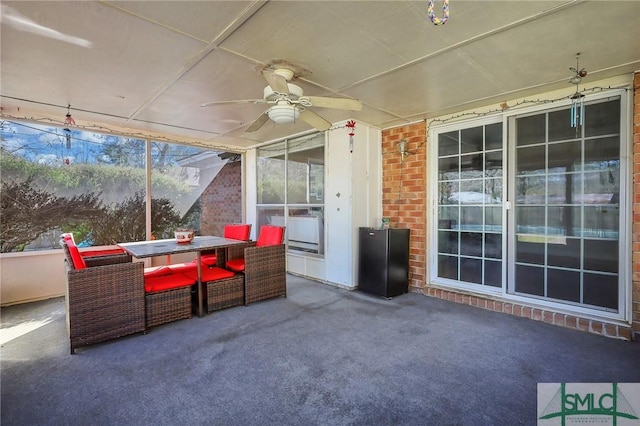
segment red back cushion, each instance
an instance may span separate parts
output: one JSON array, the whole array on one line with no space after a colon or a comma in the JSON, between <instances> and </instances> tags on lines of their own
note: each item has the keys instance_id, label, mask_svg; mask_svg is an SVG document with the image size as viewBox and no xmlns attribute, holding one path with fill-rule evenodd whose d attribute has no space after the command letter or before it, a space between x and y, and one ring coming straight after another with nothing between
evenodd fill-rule
<instances>
[{"instance_id":1,"label":"red back cushion","mask_svg":"<svg viewBox=\"0 0 640 426\"><path fill-rule=\"evenodd\" d=\"M60 235L60 238L64 240L62 241L66 241L70 239L73 243L74 245L75 243L72 233L64 233Z\"/></svg>"},{"instance_id":2,"label":"red back cushion","mask_svg":"<svg viewBox=\"0 0 640 426\"><path fill-rule=\"evenodd\" d=\"M235 239L244 241L248 241L250 236L251 224L233 224L231 225L225 225L224 230L224 234L223 234L225 238Z\"/></svg>"},{"instance_id":3,"label":"red back cushion","mask_svg":"<svg viewBox=\"0 0 640 426\"><path fill-rule=\"evenodd\" d=\"M256 246L263 246L278 245L283 243L284 228L283 227L268 225L263 225L260 230L260 234L256 243Z\"/></svg>"},{"instance_id":4,"label":"red back cushion","mask_svg":"<svg viewBox=\"0 0 640 426\"><path fill-rule=\"evenodd\" d=\"M125 253L124 249L118 248L111 248L113 249L93 250L85 250L80 253L84 257L108 256L125 254Z\"/></svg>"},{"instance_id":5,"label":"red back cushion","mask_svg":"<svg viewBox=\"0 0 640 426\"><path fill-rule=\"evenodd\" d=\"M81 256L77 247L71 238L65 238L64 240L67 245L70 254L72 259L74 269L82 269L86 268L86 264L82 256Z\"/></svg>"}]
</instances>

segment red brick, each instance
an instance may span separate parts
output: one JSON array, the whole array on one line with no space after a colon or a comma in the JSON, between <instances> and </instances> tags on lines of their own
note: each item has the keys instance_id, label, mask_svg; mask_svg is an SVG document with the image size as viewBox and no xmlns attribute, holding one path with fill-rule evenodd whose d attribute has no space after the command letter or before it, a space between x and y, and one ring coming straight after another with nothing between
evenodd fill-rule
<instances>
[{"instance_id":1,"label":"red brick","mask_svg":"<svg viewBox=\"0 0 640 426\"><path fill-rule=\"evenodd\" d=\"M565 319L565 326L568 328L573 328L573 329L577 328L577 317L569 315L567 315Z\"/></svg>"},{"instance_id":2,"label":"red brick","mask_svg":"<svg viewBox=\"0 0 640 426\"><path fill-rule=\"evenodd\" d=\"M216 177L203 192L201 196L202 200L202 212L201 233L204 235L222 235L223 231L224 225L230 223L237 223L242 221L242 201L241 197L242 181L241 162L227 163L220 171Z\"/></svg>"},{"instance_id":3,"label":"red brick","mask_svg":"<svg viewBox=\"0 0 640 426\"><path fill-rule=\"evenodd\" d=\"M577 329L584 331L590 331L590 321L586 319L582 318L578 318L578 324Z\"/></svg>"},{"instance_id":4,"label":"red brick","mask_svg":"<svg viewBox=\"0 0 640 426\"><path fill-rule=\"evenodd\" d=\"M591 321L591 331L598 334L602 334L603 330L603 325L601 322L597 321Z\"/></svg>"},{"instance_id":5,"label":"red brick","mask_svg":"<svg viewBox=\"0 0 640 426\"><path fill-rule=\"evenodd\" d=\"M543 311L539 309L535 308L532 310L532 314L531 318L535 320L541 321L543 318Z\"/></svg>"},{"instance_id":6,"label":"red brick","mask_svg":"<svg viewBox=\"0 0 640 426\"><path fill-rule=\"evenodd\" d=\"M516 305L518 304L514 305L513 306L513 315L520 316L522 316L522 312L523 308L522 305Z\"/></svg>"},{"instance_id":7,"label":"red brick","mask_svg":"<svg viewBox=\"0 0 640 426\"><path fill-rule=\"evenodd\" d=\"M554 313L553 318L553 324L565 327L565 315L560 313Z\"/></svg>"},{"instance_id":8,"label":"red brick","mask_svg":"<svg viewBox=\"0 0 640 426\"><path fill-rule=\"evenodd\" d=\"M632 329L628 327L618 327L618 337L620 337L629 341L633 340L632 339Z\"/></svg>"},{"instance_id":9,"label":"red brick","mask_svg":"<svg viewBox=\"0 0 640 426\"><path fill-rule=\"evenodd\" d=\"M605 336L613 337L617 337L617 326L616 326L612 324L605 323L604 326L603 331Z\"/></svg>"}]
</instances>

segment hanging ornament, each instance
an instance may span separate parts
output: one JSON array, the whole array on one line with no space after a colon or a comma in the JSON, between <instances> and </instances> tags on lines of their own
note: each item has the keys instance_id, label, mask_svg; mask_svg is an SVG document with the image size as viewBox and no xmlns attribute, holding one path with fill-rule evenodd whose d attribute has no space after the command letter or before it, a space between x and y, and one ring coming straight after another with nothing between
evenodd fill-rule
<instances>
[{"instance_id":1,"label":"hanging ornament","mask_svg":"<svg viewBox=\"0 0 640 426\"><path fill-rule=\"evenodd\" d=\"M584 114L585 110L584 105L584 96L579 90L579 85L582 80L587 74L586 68L579 69L579 59L580 53L576 53L576 68L570 67L570 71L574 72L574 76L568 82L576 85L576 92L570 97L571 101L570 116L570 123L571 127L576 128L576 133L580 127L584 125Z\"/></svg>"},{"instance_id":2,"label":"hanging ornament","mask_svg":"<svg viewBox=\"0 0 640 426\"><path fill-rule=\"evenodd\" d=\"M572 103L571 104L570 119L570 123L571 127L576 128L580 127L584 125L584 94L576 93L571 96Z\"/></svg>"},{"instance_id":3,"label":"hanging ornament","mask_svg":"<svg viewBox=\"0 0 640 426\"><path fill-rule=\"evenodd\" d=\"M355 134L355 129L356 123L354 120L351 120L347 121L346 126L348 130L348 134L350 138L350 153L354 152L353 151L353 137Z\"/></svg>"},{"instance_id":4,"label":"hanging ornament","mask_svg":"<svg viewBox=\"0 0 640 426\"><path fill-rule=\"evenodd\" d=\"M70 111L70 105L68 105L68 109L64 123L66 127L63 129L65 133L66 143L66 149L71 149L71 131L69 127L76 124L74 119L72 117Z\"/></svg>"},{"instance_id":5,"label":"hanging ornament","mask_svg":"<svg viewBox=\"0 0 640 426\"><path fill-rule=\"evenodd\" d=\"M434 25L439 26L444 25L448 21L449 17L449 0L443 0L443 17L444 18L440 19L435 16L434 9L434 0L428 0L428 16L431 21Z\"/></svg>"},{"instance_id":6,"label":"hanging ornament","mask_svg":"<svg viewBox=\"0 0 640 426\"><path fill-rule=\"evenodd\" d=\"M64 129L63 129L65 133L66 143L66 149L71 149L71 136L70 129L66 128Z\"/></svg>"}]
</instances>

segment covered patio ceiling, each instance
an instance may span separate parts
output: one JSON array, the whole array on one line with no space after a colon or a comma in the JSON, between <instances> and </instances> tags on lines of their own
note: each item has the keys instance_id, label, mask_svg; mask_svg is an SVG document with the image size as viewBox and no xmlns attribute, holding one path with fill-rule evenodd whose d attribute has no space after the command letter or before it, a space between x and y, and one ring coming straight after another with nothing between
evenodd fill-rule
<instances>
[{"instance_id":1,"label":"covered patio ceiling","mask_svg":"<svg viewBox=\"0 0 640 426\"><path fill-rule=\"evenodd\" d=\"M69 107L78 126L148 136L161 135L174 140L238 152L271 140L313 129L301 119L292 124L266 123L258 132L244 131L270 105L247 103L200 107L205 102L262 98L266 82L260 72L291 64L297 72L293 80L307 95L360 99L364 106L360 112L316 107L310 108L332 123L351 118L383 129L418 120L569 86L570 71L580 51L580 66L588 69L587 82L640 70L640 1L475 1L450 0L450 21L438 27L429 20L425 1L2 1L1 35L1 104L3 118L26 118L61 124ZM442 2L435 1L435 16L443 18Z\"/></svg>"}]
</instances>

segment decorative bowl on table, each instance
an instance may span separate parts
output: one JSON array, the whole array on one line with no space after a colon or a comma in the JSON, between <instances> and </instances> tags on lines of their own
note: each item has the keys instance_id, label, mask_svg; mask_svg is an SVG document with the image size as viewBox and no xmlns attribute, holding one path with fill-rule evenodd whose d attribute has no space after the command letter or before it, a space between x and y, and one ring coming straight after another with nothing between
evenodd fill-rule
<instances>
[{"instance_id":1,"label":"decorative bowl on table","mask_svg":"<svg viewBox=\"0 0 640 426\"><path fill-rule=\"evenodd\" d=\"M176 230L174 233L177 243L189 243L193 240L195 233L193 230Z\"/></svg>"}]
</instances>

